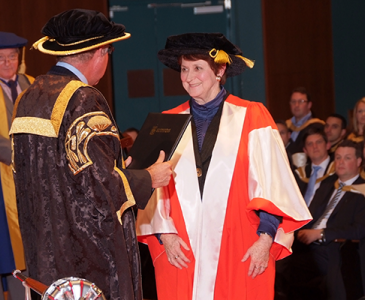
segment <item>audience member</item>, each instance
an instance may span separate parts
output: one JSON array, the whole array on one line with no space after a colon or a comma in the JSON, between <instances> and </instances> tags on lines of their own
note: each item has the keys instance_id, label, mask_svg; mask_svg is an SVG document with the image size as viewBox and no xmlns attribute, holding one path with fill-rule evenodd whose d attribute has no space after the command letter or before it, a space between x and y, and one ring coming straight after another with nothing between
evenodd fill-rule
<instances>
[{"instance_id":1,"label":"audience member","mask_svg":"<svg viewBox=\"0 0 365 300\"><path fill-rule=\"evenodd\" d=\"M275 120L275 122L278 128L279 133L284 144L288 158L290 166L293 171L294 167L294 166L292 162L292 156L290 152L288 151L288 147L292 141L291 138L291 132L287 126L285 121L278 119L280 120Z\"/></svg>"},{"instance_id":2,"label":"audience member","mask_svg":"<svg viewBox=\"0 0 365 300\"><path fill-rule=\"evenodd\" d=\"M346 299L346 292L341 272L341 244L335 241L339 239L350 240L361 240L362 245L365 238L365 198L363 194L365 180L359 177L359 169L362 160L361 150L358 144L348 140L341 143L335 151L335 170L338 180L333 176L319 187L309 207L313 217L312 221L297 232L296 241L293 246L293 255L289 258L291 269L289 276L289 292L288 299Z\"/></svg>"},{"instance_id":3,"label":"audience member","mask_svg":"<svg viewBox=\"0 0 365 300\"><path fill-rule=\"evenodd\" d=\"M362 98L356 102L353 112L352 124L352 128L351 132L348 136L347 139L351 140L357 143L363 143L364 139L363 135L365 123L365 97Z\"/></svg>"},{"instance_id":4,"label":"audience member","mask_svg":"<svg viewBox=\"0 0 365 300\"><path fill-rule=\"evenodd\" d=\"M285 148L287 148L292 141L291 138L291 133L288 127L287 126L286 122L283 120L275 120L275 122L278 128L279 132L284 144Z\"/></svg>"},{"instance_id":5,"label":"audience member","mask_svg":"<svg viewBox=\"0 0 365 300\"><path fill-rule=\"evenodd\" d=\"M334 163L330 163L330 157L328 154L328 150L330 146L327 140L327 137L323 131L315 127L309 129L305 134L303 138L304 142L304 151L311 161L305 166L296 169L296 178L299 178L298 185L308 206L309 206L316 191L324 180L334 173Z\"/></svg>"},{"instance_id":6,"label":"audience member","mask_svg":"<svg viewBox=\"0 0 365 300\"><path fill-rule=\"evenodd\" d=\"M134 143L139 133L139 130L133 127L131 127L122 132L121 135L121 144L123 151L124 158L128 158L128 154Z\"/></svg>"},{"instance_id":7,"label":"audience member","mask_svg":"<svg viewBox=\"0 0 365 300\"><path fill-rule=\"evenodd\" d=\"M298 167L305 165L306 160L304 157L303 148L304 144L303 137L307 130L314 127L318 128L323 130L324 126L324 121L313 117L311 109L312 107L312 101L310 95L304 87L298 87L293 90L291 95L290 102L290 106L293 117L287 120L287 124L288 128L292 131L291 136L292 141L288 147L288 151L293 155L293 163ZM300 155L296 155L297 153L301 153Z\"/></svg>"},{"instance_id":8,"label":"audience member","mask_svg":"<svg viewBox=\"0 0 365 300\"><path fill-rule=\"evenodd\" d=\"M27 44L27 40L12 33L8 32L0 32L0 173L1 177L0 182L0 238L1 242L0 253L0 274L2 278L2 282L4 294L8 294L7 281L4 275L10 273L15 269L25 270L25 264L23 246L19 229L16 205L15 189L12 170L11 169L11 145L9 133L14 105L17 96L28 87L35 80L31 76L24 74L25 70L25 66L24 62L19 68L19 57L20 49Z\"/></svg>"},{"instance_id":9,"label":"audience member","mask_svg":"<svg viewBox=\"0 0 365 300\"><path fill-rule=\"evenodd\" d=\"M346 132L347 123L346 119L343 116L339 114L334 113L327 117L324 130L327 137L328 141L330 144L329 154L332 160L334 159L334 155L335 151L340 143L343 141L346 135L347 131Z\"/></svg>"},{"instance_id":10,"label":"audience member","mask_svg":"<svg viewBox=\"0 0 365 300\"><path fill-rule=\"evenodd\" d=\"M132 138L133 142L135 141L139 133L139 130L133 127L129 127L131 128L127 128L122 134L124 135L122 136L126 135L130 136Z\"/></svg>"}]
</instances>

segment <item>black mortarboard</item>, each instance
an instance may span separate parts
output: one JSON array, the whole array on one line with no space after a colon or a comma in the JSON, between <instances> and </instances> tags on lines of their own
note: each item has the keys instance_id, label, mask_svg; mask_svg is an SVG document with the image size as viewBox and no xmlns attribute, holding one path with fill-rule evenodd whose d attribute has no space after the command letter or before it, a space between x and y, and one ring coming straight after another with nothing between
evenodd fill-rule
<instances>
[{"instance_id":1,"label":"black mortarboard","mask_svg":"<svg viewBox=\"0 0 365 300\"><path fill-rule=\"evenodd\" d=\"M118 41L129 38L130 34L125 32L125 26L121 24L117 24L107 19L101 12L83 9L73 9L61 13L51 18L45 25L41 32L46 36L33 44L33 47L44 53L48 54L61 56L79 53L87 51Z\"/></svg>"},{"instance_id":2,"label":"black mortarboard","mask_svg":"<svg viewBox=\"0 0 365 300\"><path fill-rule=\"evenodd\" d=\"M161 62L167 66L175 70L180 72L179 57L183 55L196 54L206 54L213 58L216 63L227 63L227 69L226 71L227 77L235 76L243 72L246 66L253 68L254 62L242 56L242 51L228 40L222 33L185 33L187 34L176 35L168 37L166 42L165 49L160 50L158 53L158 57Z\"/></svg>"}]
</instances>

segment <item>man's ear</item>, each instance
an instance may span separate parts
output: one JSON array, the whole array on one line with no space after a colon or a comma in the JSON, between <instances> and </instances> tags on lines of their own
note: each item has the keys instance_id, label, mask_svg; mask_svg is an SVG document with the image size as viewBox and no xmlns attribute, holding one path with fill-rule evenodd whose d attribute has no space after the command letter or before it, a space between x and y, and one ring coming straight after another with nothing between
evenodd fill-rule
<instances>
[{"instance_id":1,"label":"man's ear","mask_svg":"<svg viewBox=\"0 0 365 300\"><path fill-rule=\"evenodd\" d=\"M360 167L362 162L362 158L360 157L358 158L357 159L357 167Z\"/></svg>"},{"instance_id":2,"label":"man's ear","mask_svg":"<svg viewBox=\"0 0 365 300\"><path fill-rule=\"evenodd\" d=\"M340 134L341 138L345 138L344 137L346 134L347 133L346 129L342 129L341 132L341 136Z\"/></svg>"}]
</instances>

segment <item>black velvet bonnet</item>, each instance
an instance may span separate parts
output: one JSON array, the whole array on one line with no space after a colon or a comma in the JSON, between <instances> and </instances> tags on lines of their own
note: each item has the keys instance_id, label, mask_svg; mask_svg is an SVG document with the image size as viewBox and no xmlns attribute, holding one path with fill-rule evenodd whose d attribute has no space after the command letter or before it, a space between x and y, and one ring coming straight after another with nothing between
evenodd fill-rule
<instances>
[{"instance_id":1,"label":"black velvet bonnet","mask_svg":"<svg viewBox=\"0 0 365 300\"><path fill-rule=\"evenodd\" d=\"M46 36L33 44L33 47L44 53L61 56L74 54L87 51L121 40L129 38L130 34L125 32L125 26L121 24L117 24L108 20L101 12L83 9L73 9L61 13L51 18L42 29L42 33Z\"/></svg>"},{"instance_id":2,"label":"black velvet bonnet","mask_svg":"<svg viewBox=\"0 0 365 300\"><path fill-rule=\"evenodd\" d=\"M160 50L158 53L158 57L161 62L170 68L180 72L179 57L183 55L194 54L206 54L213 58L216 63L227 63L226 76L231 77L241 74L244 70L246 66L253 68L254 62L242 56L242 51L228 40L222 33L186 33L186 34L176 35L168 37L166 42L165 49Z\"/></svg>"}]
</instances>

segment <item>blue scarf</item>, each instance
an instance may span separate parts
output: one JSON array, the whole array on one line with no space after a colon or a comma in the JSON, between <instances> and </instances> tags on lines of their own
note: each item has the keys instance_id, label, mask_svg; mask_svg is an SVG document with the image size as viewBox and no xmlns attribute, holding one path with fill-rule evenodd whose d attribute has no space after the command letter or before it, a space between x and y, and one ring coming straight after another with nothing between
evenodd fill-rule
<instances>
[{"instance_id":1,"label":"blue scarf","mask_svg":"<svg viewBox=\"0 0 365 300\"><path fill-rule=\"evenodd\" d=\"M203 105L199 105L192 97L191 100L191 112L193 116L196 127L199 149L200 152L207 130L209 125L213 118L216 114L226 94L226 90L221 86L221 90L213 100Z\"/></svg>"}]
</instances>

